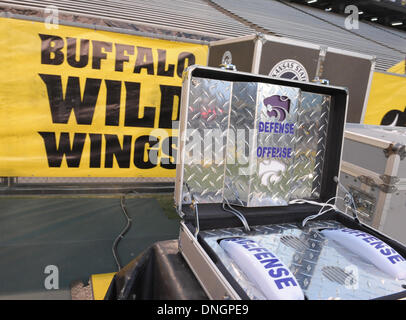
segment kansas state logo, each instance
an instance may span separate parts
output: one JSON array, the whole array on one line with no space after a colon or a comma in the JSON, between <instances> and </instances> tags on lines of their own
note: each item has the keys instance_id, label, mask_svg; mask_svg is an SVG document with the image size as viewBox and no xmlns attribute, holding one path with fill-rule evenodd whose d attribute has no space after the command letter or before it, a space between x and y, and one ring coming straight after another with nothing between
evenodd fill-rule
<instances>
[{"instance_id":1,"label":"kansas state logo","mask_svg":"<svg viewBox=\"0 0 406 320\"><path fill-rule=\"evenodd\" d=\"M280 78L303 81L309 81L309 77L307 72L305 68L302 64L297 61L289 59L282 61L275 65L271 71L270 70L269 76L279 78Z\"/></svg>"},{"instance_id":2,"label":"kansas state logo","mask_svg":"<svg viewBox=\"0 0 406 320\"><path fill-rule=\"evenodd\" d=\"M285 96L274 95L264 99L264 101L263 101L267 111L267 115L272 118L273 117L275 117L280 122L284 121L286 117L290 110L290 102L289 98Z\"/></svg>"},{"instance_id":3,"label":"kansas state logo","mask_svg":"<svg viewBox=\"0 0 406 320\"><path fill-rule=\"evenodd\" d=\"M226 53L225 51L222 57L222 61L221 61L223 65L227 65L232 64L232 55L230 51L226 51Z\"/></svg>"},{"instance_id":4,"label":"kansas state logo","mask_svg":"<svg viewBox=\"0 0 406 320\"><path fill-rule=\"evenodd\" d=\"M286 165L279 161L275 160L265 160L259 163L259 170L258 174L261 180L261 184L266 186L270 183L276 183L280 182L283 176L283 174L286 170Z\"/></svg>"}]
</instances>

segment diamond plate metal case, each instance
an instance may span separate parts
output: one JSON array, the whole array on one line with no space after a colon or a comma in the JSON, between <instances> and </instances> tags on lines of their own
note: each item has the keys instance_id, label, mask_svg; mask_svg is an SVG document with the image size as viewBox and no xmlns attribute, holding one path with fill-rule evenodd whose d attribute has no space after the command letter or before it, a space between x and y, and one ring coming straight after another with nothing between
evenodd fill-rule
<instances>
[{"instance_id":1,"label":"diamond plate metal case","mask_svg":"<svg viewBox=\"0 0 406 320\"><path fill-rule=\"evenodd\" d=\"M328 135L331 100L331 96L329 95L306 92L302 91L296 126L295 155L292 170L291 199L319 199L321 194L322 178L326 153L327 133Z\"/></svg>"},{"instance_id":2,"label":"diamond plate metal case","mask_svg":"<svg viewBox=\"0 0 406 320\"><path fill-rule=\"evenodd\" d=\"M178 184L179 199L185 203L191 203L191 193L198 203L221 203L224 199L231 204L250 207L287 205L290 199L307 198L317 199L320 194L321 182L321 174L323 166L328 123L330 96L301 91L297 88L247 82L233 82L195 77L189 83L188 95L182 99L188 102L181 115L180 167L178 172L183 182ZM265 104L266 99L271 99L271 104Z\"/></svg>"},{"instance_id":3,"label":"diamond plate metal case","mask_svg":"<svg viewBox=\"0 0 406 320\"><path fill-rule=\"evenodd\" d=\"M230 127L228 139L224 186L224 195L225 201L231 204L249 207L287 205L290 195L290 187L293 177L289 168L293 166L295 145L295 135L298 109L301 95L301 91L297 88L287 87L250 82L234 82L230 113Z\"/></svg>"},{"instance_id":4,"label":"diamond plate metal case","mask_svg":"<svg viewBox=\"0 0 406 320\"><path fill-rule=\"evenodd\" d=\"M406 258L406 249L402 244L340 211L332 210L310 221L305 229L302 225L304 219L319 212L320 206L307 203L272 206L239 206L238 210L250 227L250 232L242 227L242 221L224 208L222 200L228 191L222 187L222 181L227 178L226 161L231 149L237 150L236 146L226 144L232 126L244 126L246 118L251 117L248 128L258 129L259 122L277 122L278 111L272 113L272 108L258 107L258 114L249 115L250 108L237 111L233 120L233 98L248 99L245 92L252 92L252 102L277 95L283 97L298 95L298 101L292 105L291 118L287 117L279 123L295 122L294 133L277 141L278 136L256 135L256 145L273 146L277 142L283 147L294 145L287 175L291 180L288 192L278 199L280 205L289 200L307 198L317 202L325 202L337 195L337 185L333 178L339 175L348 97L348 91L343 88L263 76L208 67L193 66L188 68L184 76L181 103L175 191L175 201L180 217L179 250L209 298L217 300L240 299L264 299L260 291L248 281L242 272L219 246L217 241L224 236L242 236L251 238L274 251L296 276L308 300L329 299L367 299L385 297L396 299L406 298L404 283L386 277L354 255L349 254L320 236L318 229L343 226L364 231L384 241ZM246 145L244 149L252 151L240 154L246 160L258 149ZM208 157L210 148L217 151L218 160ZM271 179L272 175L260 175L256 179ZM272 188L284 185L275 180ZM246 140L236 135L235 143ZM265 83L268 89L258 89ZM353 269L359 273L355 279ZM289 87L283 92L282 87Z\"/></svg>"},{"instance_id":5,"label":"diamond plate metal case","mask_svg":"<svg viewBox=\"0 0 406 320\"><path fill-rule=\"evenodd\" d=\"M218 78L192 75L189 71L183 82L180 116L175 192L175 201L182 216L181 205L196 202L201 204L227 202L233 205L249 207L274 206L286 206L291 199L328 199L336 194L336 186L328 186L328 198L322 195L326 153L330 118L331 96L322 92L313 92L299 88L299 83L292 81L274 80L283 84L240 81ZM340 154L341 148L335 150L336 155ZM334 171L338 168L339 160L335 165ZM206 67L204 73L211 69Z\"/></svg>"},{"instance_id":6,"label":"diamond plate metal case","mask_svg":"<svg viewBox=\"0 0 406 320\"><path fill-rule=\"evenodd\" d=\"M249 207L288 205L289 200L300 198L317 199L320 195L320 183L324 159L331 96L307 92L303 92L297 88L258 83L234 82L233 86L230 111L230 124L226 160L224 183L224 195L225 201L231 204Z\"/></svg>"},{"instance_id":7,"label":"diamond plate metal case","mask_svg":"<svg viewBox=\"0 0 406 320\"><path fill-rule=\"evenodd\" d=\"M190 83L189 96L184 98L188 100L187 112L182 114L183 130L183 141L181 149L183 172L183 186L182 201L187 202L191 202L190 195L191 193L199 203L211 203L222 202L223 196L224 165L225 163L225 150L229 120L230 102L232 86L231 82L194 77Z\"/></svg>"}]
</instances>

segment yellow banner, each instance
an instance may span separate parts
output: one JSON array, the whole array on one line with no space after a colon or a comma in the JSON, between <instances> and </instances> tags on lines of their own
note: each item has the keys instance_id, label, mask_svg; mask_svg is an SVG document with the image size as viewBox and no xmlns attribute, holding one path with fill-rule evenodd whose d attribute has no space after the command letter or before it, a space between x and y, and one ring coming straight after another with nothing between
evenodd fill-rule
<instances>
[{"instance_id":1,"label":"yellow banner","mask_svg":"<svg viewBox=\"0 0 406 320\"><path fill-rule=\"evenodd\" d=\"M376 72L375 71L373 78L367 107L364 120L364 124L377 125L385 125L406 126L406 77Z\"/></svg>"},{"instance_id":2,"label":"yellow banner","mask_svg":"<svg viewBox=\"0 0 406 320\"><path fill-rule=\"evenodd\" d=\"M178 120L182 72L191 64L207 65L208 46L203 45L162 40L60 25L56 30L43 23L4 18L0 18L1 37L0 68L2 73L0 95L0 176L87 177L175 177L176 140L177 130L172 129L172 122Z\"/></svg>"},{"instance_id":3,"label":"yellow banner","mask_svg":"<svg viewBox=\"0 0 406 320\"><path fill-rule=\"evenodd\" d=\"M404 74L406 73L406 68L405 63L406 63L405 59L394 66L388 69L387 72L393 73Z\"/></svg>"}]
</instances>

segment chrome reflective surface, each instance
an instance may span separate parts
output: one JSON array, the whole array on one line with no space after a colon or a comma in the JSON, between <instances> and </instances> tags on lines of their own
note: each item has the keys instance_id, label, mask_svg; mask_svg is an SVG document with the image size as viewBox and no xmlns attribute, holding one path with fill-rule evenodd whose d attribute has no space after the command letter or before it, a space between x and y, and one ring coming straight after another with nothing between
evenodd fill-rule
<instances>
[{"instance_id":1,"label":"chrome reflective surface","mask_svg":"<svg viewBox=\"0 0 406 320\"><path fill-rule=\"evenodd\" d=\"M352 253L337 243L326 238L317 230L325 228L345 227L337 221L310 221L305 229L300 228L298 224L285 224L256 226L251 234L244 233L241 228L232 228L201 231L200 235L222 262L227 269L241 287L251 299L266 299L263 295L245 276L239 268L229 257L223 249L218 245L217 240L228 237L240 236L251 239L270 250L288 266L296 278L308 299L313 300L341 299L346 300L359 300L376 298L403 291L402 285L406 285L406 280L398 280L392 278L367 261Z\"/></svg>"},{"instance_id":2,"label":"chrome reflective surface","mask_svg":"<svg viewBox=\"0 0 406 320\"><path fill-rule=\"evenodd\" d=\"M297 131L295 145L295 157L292 169L293 173L291 189L291 199L307 198L318 199L320 196L321 182L326 146L331 97L327 95L323 95L307 92L302 92L300 106L298 112Z\"/></svg>"},{"instance_id":3,"label":"chrome reflective surface","mask_svg":"<svg viewBox=\"0 0 406 320\"><path fill-rule=\"evenodd\" d=\"M288 205L289 200L301 198L319 199L320 193L330 108L330 96L304 92L296 88L253 82L230 82L205 78L191 77L187 106L182 101L182 108L187 108L184 127L186 139L182 149L184 154L183 179L179 182L187 185L182 192L182 203L189 203L191 199L188 189L199 203L219 203L225 201L231 204L251 207ZM273 147L289 153L290 157L269 155ZM260 130L260 123L272 126L278 126L279 130ZM280 97L276 104L264 102L271 97ZM288 99L289 105L283 105ZM262 155L257 153L262 148Z\"/></svg>"},{"instance_id":4,"label":"chrome reflective surface","mask_svg":"<svg viewBox=\"0 0 406 320\"><path fill-rule=\"evenodd\" d=\"M229 114L229 109L231 98L231 83L224 81L193 77L191 80L191 88L189 94L189 102L187 115L185 151L184 164L183 181L189 188L195 199L200 203L222 203L223 197L224 163ZM187 188L183 188L183 197L186 203L191 200Z\"/></svg>"},{"instance_id":5,"label":"chrome reflective surface","mask_svg":"<svg viewBox=\"0 0 406 320\"><path fill-rule=\"evenodd\" d=\"M230 204L240 205L249 207L286 205L290 198L293 174L290 169L293 165L295 148L300 90L296 88L259 83L234 82L230 115L230 132L244 132L244 148L238 148L238 143L242 141L238 137L235 142L228 138L228 144L224 188L224 196ZM232 162L229 156L243 155L243 161L238 157ZM274 151L283 149L286 154L278 156ZM265 129L265 124L269 124L269 130ZM293 127L289 131L289 125ZM284 126L280 134L281 126Z\"/></svg>"}]
</instances>

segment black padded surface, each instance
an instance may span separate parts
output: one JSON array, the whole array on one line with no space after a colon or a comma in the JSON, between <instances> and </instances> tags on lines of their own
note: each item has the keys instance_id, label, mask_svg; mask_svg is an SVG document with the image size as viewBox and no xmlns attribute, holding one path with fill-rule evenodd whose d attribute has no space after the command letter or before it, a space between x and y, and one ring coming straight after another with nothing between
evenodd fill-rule
<instances>
[{"instance_id":1,"label":"black padded surface","mask_svg":"<svg viewBox=\"0 0 406 320\"><path fill-rule=\"evenodd\" d=\"M178 250L178 240L170 240L156 243L146 250L118 273L115 276L111 283L105 298L107 300L204 300L208 299L206 295L195 277Z\"/></svg>"}]
</instances>

